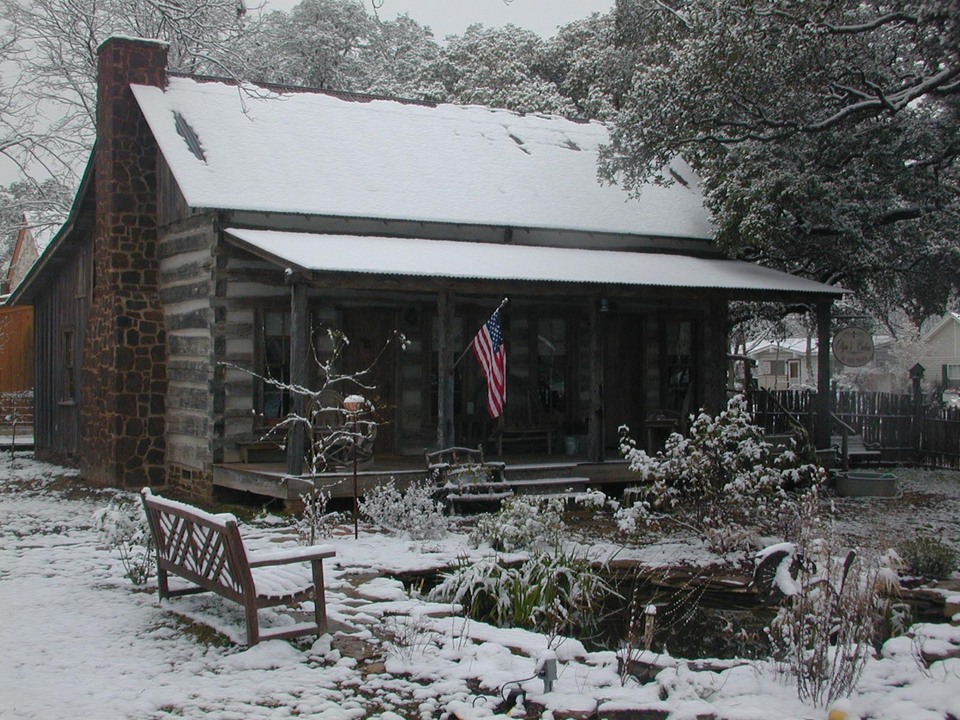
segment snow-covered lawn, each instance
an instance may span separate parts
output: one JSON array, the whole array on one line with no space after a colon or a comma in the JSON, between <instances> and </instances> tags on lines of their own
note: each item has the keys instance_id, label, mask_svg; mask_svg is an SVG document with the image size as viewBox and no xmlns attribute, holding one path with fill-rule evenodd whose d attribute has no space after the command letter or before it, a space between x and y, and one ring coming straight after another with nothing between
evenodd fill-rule
<instances>
[{"instance_id":1,"label":"snow-covered lawn","mask_svg":"<svg viewBox=\"0 0 960 720\"><path fill-rule=\"evenodd\" d=\"M660 710L645 717L752 719L781 718L826 718L827 710L798 701L794 684L767 662L730 662L723 672L694 671L687 663L659 658L668 665L651 684L621 683L614 651L588 653L577 640L554 641L533 632L496 628L450 615L450 608L411 597L398 582L381 574L453 564L460 554L480 555L460 534L435 542L409 542L366 531L355 541L351 531L330 540L338 555L327 567L331 635L298 644L272 640L248 650L206 630L208 626L238 640L244 632L241 609L216 597L194 596L159 606L154 592L137 589L125 578L116 554L101 546L91 516L116 493L87 489L60 469L24 457L0 462L0 717L15 719L214 718L481 718L497 715L501 690L526 689L527 710L559 718L578 713L613 719L619 710ZM882 657L870 661L856 693L845 703L851 717L922 720L960 717L960 658L960 629L945 624L916 626L910 636L887 641ZM902 533L910 520L955 540L958 514L958 474L934 474L929 498L919 491L922 478L908 480L908 501L900 503L902 517L890 526L876 503L854 505L851 534ZM269 518L243 527L251 547L296 540L283 519ZM533 679L539 659L550 650L559 658L559 678L554 692L544 696L542 680ZM925 665L918 659L920 649L942 659Z\"/></svg>"}]
</instances>

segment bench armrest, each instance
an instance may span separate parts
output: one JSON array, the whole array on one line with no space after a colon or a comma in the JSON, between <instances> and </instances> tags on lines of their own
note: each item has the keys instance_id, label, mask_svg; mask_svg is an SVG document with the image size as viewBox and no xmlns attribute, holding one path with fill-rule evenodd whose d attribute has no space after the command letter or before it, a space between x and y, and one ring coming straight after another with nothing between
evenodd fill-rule
<instances>
[{"instance_id":1,"label":"bench armrest","mask_svg":"<svg viewBox=\"0 0 960 720\"><path fill-rule=\"evenodd\" d=\"M291 548L283 550L248 554L248 563L251 568L320 560L336 556L335 550L330 545L314 545L314 546Z\"/></svg>"}]
</instances>

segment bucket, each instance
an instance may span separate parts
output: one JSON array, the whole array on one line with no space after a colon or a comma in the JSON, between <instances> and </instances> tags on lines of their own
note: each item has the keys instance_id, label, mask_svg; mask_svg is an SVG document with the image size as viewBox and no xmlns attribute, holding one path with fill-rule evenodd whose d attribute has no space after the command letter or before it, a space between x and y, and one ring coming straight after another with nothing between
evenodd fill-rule
<instances>
[{"instance_id":1,"label":"bucket","mask_svg":"<svg viewBox=\"0 0 960 720\"><path fill-rule=\"evenodd\" d=\"M565 455L571 456L576 454L577 450L577 438L574 436L564 436L563 440L564 450Z\"/></svg>"}]
</instances>

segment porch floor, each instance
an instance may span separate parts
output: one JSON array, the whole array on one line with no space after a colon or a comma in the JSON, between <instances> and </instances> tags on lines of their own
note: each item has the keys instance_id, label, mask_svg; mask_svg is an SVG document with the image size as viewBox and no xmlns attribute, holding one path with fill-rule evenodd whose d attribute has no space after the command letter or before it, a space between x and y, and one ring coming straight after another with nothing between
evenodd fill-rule
<instances>
[{"instance_id":1,"label":"porch floor","mask_svg":"<svg viewBox=\"0 0 960 720\"><path fill-rule=\"evenodd\" d=\"M213 487L225 488L283 500L298 500L302 494L315 488L329 492L332 498L353 497L353 469L348 467L313 475L290 476L285 473L285 463L273 462L225 463L213 467ZM610 494L618 494L625 487L636 483L637 477L627 469L626 462L618 458L599 463L589 462L585 456L573 455L524 454L487 458L492 461L505 462L505 476L508 481L570 477L587 478L589 487L601 489ZM361 496L370 488L394 480L399 487L427 477L425 460L422 455L392 456L379 456L372 462L358 468L357 477L358 491Z\"/></svg>"}]
</instances>

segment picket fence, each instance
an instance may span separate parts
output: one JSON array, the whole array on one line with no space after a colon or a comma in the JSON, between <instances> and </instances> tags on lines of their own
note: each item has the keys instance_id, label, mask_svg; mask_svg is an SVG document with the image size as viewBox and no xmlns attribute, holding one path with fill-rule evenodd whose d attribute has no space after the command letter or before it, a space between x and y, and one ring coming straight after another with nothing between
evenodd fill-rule
<instances>
[{"instance_id":1,"label":"picket fence","mask_svg":"<svg viewBox=\"0 0 960 720\"><path fill-rule=\"evenodd\" d=\"M960 408L944 408L932 402L915 403L913 396L889 393L838 391L831 395L832 414L862 435L865 442L878 444L882 451L882 463L909 463L932 467L960 469ZM754 392L749 395L750 408L756 421L768 433L789 433L792 425L799 422L813 434L816 418L816 392L786 390ZM840 432L835 426L830 434Z\"/></svg>"}]
</instances>

